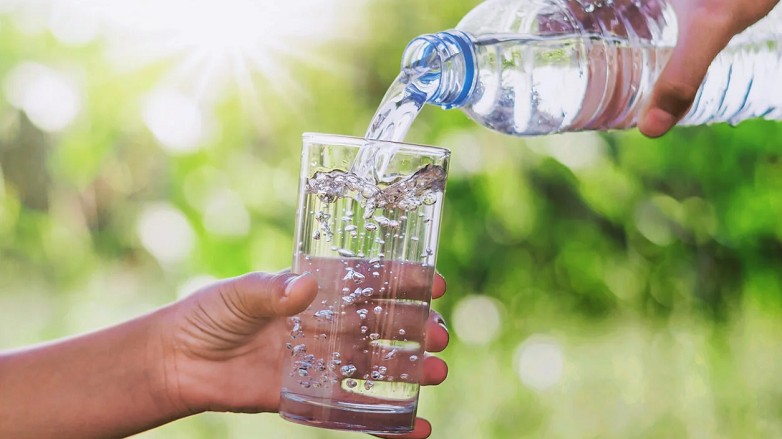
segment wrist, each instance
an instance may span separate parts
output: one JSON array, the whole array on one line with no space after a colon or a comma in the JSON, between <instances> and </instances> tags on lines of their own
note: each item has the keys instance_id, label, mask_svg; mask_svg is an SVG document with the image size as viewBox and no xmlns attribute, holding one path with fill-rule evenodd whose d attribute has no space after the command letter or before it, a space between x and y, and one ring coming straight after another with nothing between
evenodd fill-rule
<instances>
[{"instance_id":1,"label":"wrist","mask_svg":"<svg viewBox=\"0 0 782 439\"><path fill-rule=\"evenodd\" d=\"M158 310L149 316L150 320L146 360L148 375L148 389L150 396L161 411L176 419L185 417L206 411L206 407L189 397L187 389L191 387L194 380L187 375L186 359L182 358L177 335L177 309L178 303Z\"/></svg>"}]
</instances>

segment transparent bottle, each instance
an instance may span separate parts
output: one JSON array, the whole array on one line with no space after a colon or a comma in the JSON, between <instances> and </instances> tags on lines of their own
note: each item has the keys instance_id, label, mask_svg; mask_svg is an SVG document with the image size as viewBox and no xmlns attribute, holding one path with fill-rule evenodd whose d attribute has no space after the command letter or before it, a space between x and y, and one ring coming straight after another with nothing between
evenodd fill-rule
<instances>
[{"instance_id":1,"label":"transparent bottle","mask_svg":"<svg viewBox=\"0 0 782 439\"><path fill-rule=\"evenodd\" d=\"M427 102L447 108L460 108L476 121L496 131L521 136L571 131L621 129L635 126L640 109L671 54L678 32L675 12L668 0L487 0L471 11L454 30L418 37L409 44L403 58L403 70L427 68L430 73L417 78L416 88L429 91ZM782 77L782 9L780 5L767 17L735 38L713 63L693 105L680 125L697 125L720 122L736 123L751 118L782 119L782 87L778 83Z\"/></svg>"}]
</instances>

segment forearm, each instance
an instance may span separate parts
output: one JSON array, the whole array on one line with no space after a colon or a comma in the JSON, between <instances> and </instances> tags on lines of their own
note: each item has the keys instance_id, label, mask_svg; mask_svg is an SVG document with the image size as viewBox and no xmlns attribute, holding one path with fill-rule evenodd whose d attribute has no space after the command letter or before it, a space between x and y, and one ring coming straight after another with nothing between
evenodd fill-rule
<instances>
[{"instance_id":1,"label":"forearm","mask_svg":"<svg viewBox=\"0 0 782 439\"><path fill-rule=\"evenodd\" d=\"M158 312L97 332L25 350L0 355L0 437L27 438L95 438L127 436L188 415L186 408L176 406L168 394L162 364L163 355L158 326L162 315Z\"/></svg>"}]
</instances>

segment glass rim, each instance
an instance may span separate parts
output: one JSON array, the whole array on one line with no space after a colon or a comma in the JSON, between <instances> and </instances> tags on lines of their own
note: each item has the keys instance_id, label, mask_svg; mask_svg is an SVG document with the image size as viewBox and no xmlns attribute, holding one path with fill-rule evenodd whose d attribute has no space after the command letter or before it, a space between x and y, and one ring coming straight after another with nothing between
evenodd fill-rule
<instances>
[{"instance_id":1,"label":"glass rim","mask_svg":"<svg viewBox=\"0 0 782 439\"><path fill-rule=\"evenodd\" d=\"M387 143L399 146L398 152L405 152L418 153L422 155L433 156L440 158L449 158L451 154L450 150L443 147L429 145L369 139L353 136L312 132L306 132L301 135L304 142L323 143L328 145L339 146L354 147L359 148L368 142Z\"/></svg>"}]
</instances>

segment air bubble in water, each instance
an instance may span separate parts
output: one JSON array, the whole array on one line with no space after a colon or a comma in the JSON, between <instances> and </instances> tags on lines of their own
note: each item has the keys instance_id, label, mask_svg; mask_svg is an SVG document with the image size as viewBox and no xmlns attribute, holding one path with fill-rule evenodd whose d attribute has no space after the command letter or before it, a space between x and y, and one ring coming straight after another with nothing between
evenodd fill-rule
<instances>
[{"instance_id":1,"label":"air bubble in water","mask_svg":"<svg viewBox=\"0 0 782 439\"><path fill-rule=\"evenodd\" d=\"M377 371L372 371L370 375L373 380L379 380L383 379L384 376L379 372Z\"/></svg>"},{"instance_id":2,"label":"air bubble in water","mask_svg":"<svg viewBox=\"0 0 782 439\"><path fill-rule=\"evenodd\" d=\"M350 364L343 366L340 368L340 372L343 376L347 377L351 377L356 373L357 369L354 365Z\"/></svg>"},{"instance_id":3,"label":"air bubble in water","mask_svg":"<svg viewBox=\"0 0 782 439\"><path fill-rule=\"evenodd\" d=\"M393 359L397 352L397 349L393 349L385 355L384 355L383 359L386 360L388 360Z\"/></svg>"},{"instance_id":4,"label":"air bubble in water","mask_svg":"<svg viewBox=\"0 0 782 439\"><path fill-rule=\"evenodd\" d=\"M361 325L360 330L362 334L366 334L367 330L368 332L368 327L366 326L362 326Z\"/></svg>"},{"instance_id":5,"label":"air bubble in water","mask_svg":"<svg viewBox=\"0 0 782 439\"><path fill-rule=\"evenodd\" d=\"M379 226L388 228L395 229L399 227L399 221L393 220L390 219L384 216L375 216L374 219L377 223Z\"/></svg>"},{"instance_id":6,"label":"air bubble in water","mask_svg":"<svg viewBox=\"0 0 782 439\"><path fill-rule=\"evenodd\" d=\"M429 206L434 205L437 200L437 194L431 191L429 191L424 194L423 195L421 199L422 204Z\"/></svg>"},{"instance_id":7,"label":"air bubble in water","mask_svg":"<svg viewBox=\"0 0 782 439\"><path fill-rule=\"evenodd\" d=\"M381 306L376 306L373 310L375 314L380 314L382 311L383 310Z\"/></svg>"},{"instance_id":8,"label":"air bubble in water","mask_svg":"<svg viewBox=\"0 0 782 439\"><path fill-rule=\"evenodd\" d=\"M315 240L320 240L321 236L321 232L319 230L315 230L317 231L313 232L312 239Z\"/></svg>"},{"instance_id":9,"label":"air bubble in water","mask_svg":"<svg viewBox=\"0 0 782 439\"><path fill-rule=\"evenodd\" d=\"M355 312L359 315L359 316L361 320L362 320L366 319L368 312L368 310L364 309L360 309Z\"/></svg>"},{"instance_id":10,"label":"air bubble in water","mask_svg":"<svg viewBox=\"0 0 782 439\"><path fill-rule=\"evenodd\" d=\"M374 278L378 278L380 277L380 273L376 271L371 273Z\"/></svg>"},{"instance_id":11,"label":"air bubble in water","mask_svg":"<svg viewBox=\"0 0 782 439\"><path fill-rule=\"evenodd\" d=\"M331 321L332 320L334 315L334 311L328 310L322 310L315 312L315 314L314 315L316 319L321 320Z\"/></svg>"},{"instance_id":12,"label":"air bubble in water","mask_svg":"<svg viewBox=\"0 0 782 439\"><path fill-rule=\"evenodd\" d=\"M295 346L294 346L292 350L292 355L296 355L301 354L306 352L306 345L304 344L299 344Z\"/></svg>"},{"instance_id":13,"label":"air bubble in water","mask_svg":"<svg viewBox=\"0 0 782 439\"><path fill-rule=\"evenodd\" d=\"M361 289L361 294L366 297L372 296L373 292L374 294L374 289L370 287L366 288L365 287L362 291Z\"/></svg>"},{"instance_id":14,"label":"air bubble in water","mask_svg":"<svg viewBox=\"0 0 782 439\"><path fill-rule=\"evenodd\" d=\"M370 390L374 385L374 383L375 382L367 380L369 381L365 381L364 386L364 387L366 390Z\"/></svg>"},{"instance_id":15,"label":"air bubble in water","mask_svg":"<svg viewBox=\"0 0 782 439\"><path fill-rule=\"evenodd\" d=\"M340 256L347 257L354 257L356 256L355 253L349 250L345 249L338 249L337 252Z\"/></svg>"},{"instance_id":16,"label":"air bubble in water","mask_svg":"<svg viewBox=\"0 0 782 439\"><path fill-rule=\"evenodd\" d=\"M358 385L357 381L356 381L352 379L349 379L345 381L346 385L346 386L350 388L354 388Z\"/></svg>"},{"instance_id":17,"label":"air bubble in water","mask_svg":"<svg viewBox=\"0 0 782 439\"><path fill-rule=\"evenodd\" d=\"M356 272L353 268L349 267L348 266L347 271L347 272L343 278L343 280L353 280L355 284L359 284L363 282L365 278L363 274Z\"/></svg>"},{"instance_id":18,"label":"air bubble in water","mask_svg":"<svg viewBox=\"0 0 782 439\"><path fill-rule=\"evenodd\" d=\"M300 317L295 316L290 318L290 321L293 325L292 331L299 331L301 328L301 321Z\"/></svg>"},{"instance_id":19,"label":"air bubble in water","mask_svg":"<svg viewBox=\"0 0 782 439\"><path fill-rule=\"evenodd\" d=\"M380 336L378 333L371 333L369 336L371 340L378 340Z\"/></svg>"},{"instance_id":20,"label":"air bubble in water","mask_svg":"<svg viewBox=\"0 0 782 439\"><path fill-rule=\"evenodd\" d=\"M364 226L364 228L368 231L375 231L378 229L378 225L374 223L366 223Z\"/></svg>"},{"instance_id":21,"label":"air bubble in water","mask_svg":"<svg viewBox=\"0 0 782 439\"><path fill-rule=\"evenodd\" d=\"M412 362L416 362L418 360L418 356L416 355L411 355L409 358L410 361Z\"/></svg>"},{"instance_id":22,"label":"air bubble in water","mask_svg":"<svg viewBox=\"0 0 782 439\"><path fill-rule=\"evenodd\" d=\"M405 335L406 333L407 332L403 329L399 329L399 331L398 331L400 335Z\"/></svg>"},{"instance_id":23,"label":"air bubble in water","mask_svg":"<svg viewBox=\"0 0 782 439\"><path fill-rule=\"evenodd\" d=\"M404 373L403 372L400 376L400 379L405 380L407 380L409 376L408 374Z\"/></svg>"},{"instance_id":24,"label":"air bubble in water","mask_svg":"<svg viewBox=\"0 0 782 439\"><path fill-rule=\"evenodd\" d=\"M331 242L333 235L333 233L328 225L324 223L321 227L325 235L325 241L327 242Z\"/></svg>"},{"instance_id":25,"label":"air bubble in water","mask_svg":"<svg viewBox=\"0 0 782 439\"><path fill-rule=\"evenodd\" d=\"M387 371L387 367L383 366L379 366L378 369L378 370L381 374L385 374Z\"/></svg>"}]
</instances>

